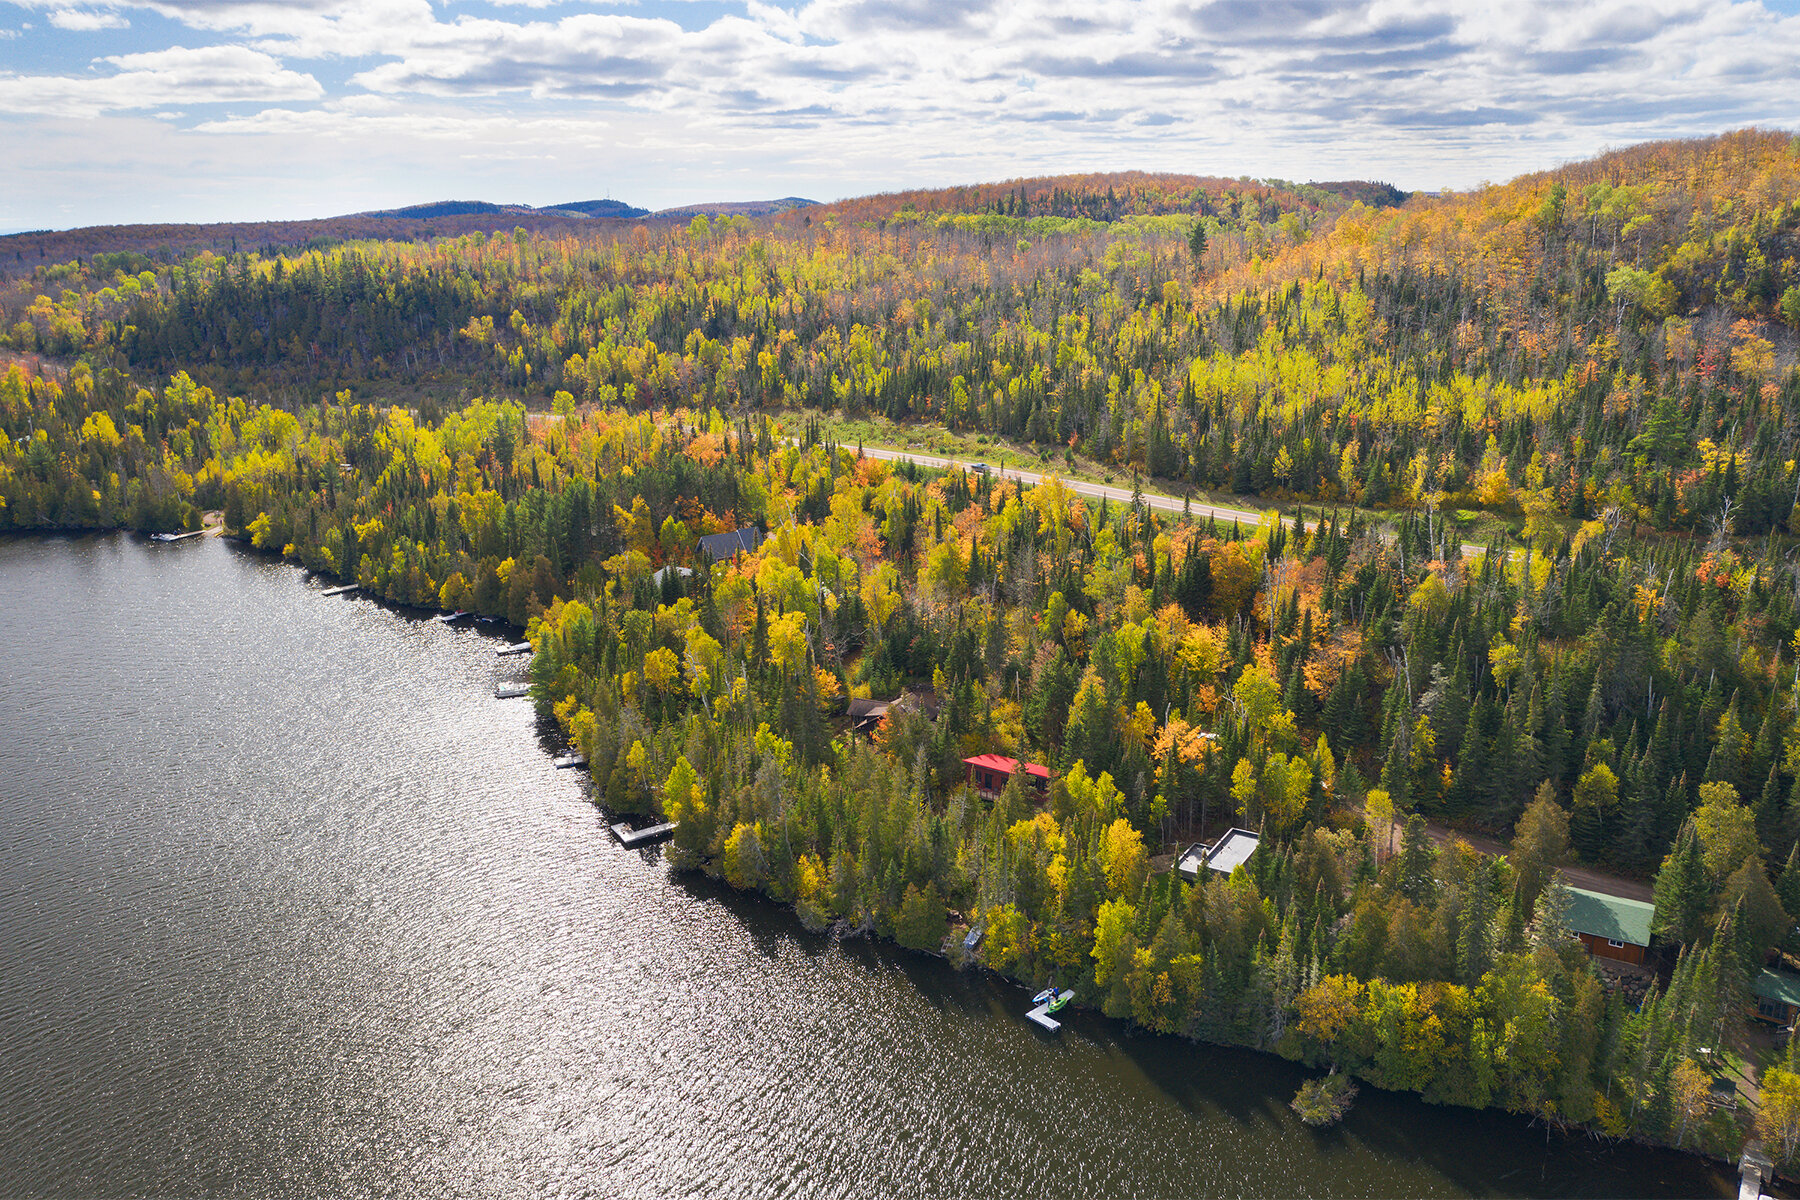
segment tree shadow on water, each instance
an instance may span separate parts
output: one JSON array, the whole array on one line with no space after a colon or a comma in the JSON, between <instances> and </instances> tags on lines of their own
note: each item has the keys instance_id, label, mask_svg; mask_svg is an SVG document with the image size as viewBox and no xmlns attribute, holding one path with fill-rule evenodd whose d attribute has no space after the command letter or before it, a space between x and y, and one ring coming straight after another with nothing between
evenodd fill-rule
<instances>
[{"instance_id":1,"label":"tree shadow on water","mask_svg":"<svg viewBox=\"0 0 1800 1200\"><path fill-rule=\"evenodd\" d=\"M1201 1043L1163 1034L1124 1032L1113 1034L1110 1042L1150 1083L1185 1111L1196 1115L1209 1110L1222 1113L1241 1126L1299 1124L1286 1109L1286 1101L1311 1073L1297 1064L1244 1048Z\"/></svg>"},{"instance_id":2,"label":"tree shadow on water","mask_svg":"<svg viewBox=\"0 0 1800 1200\"><path fill-rule=\"evenodd\" d=\"M830 951L832 940L830 933L808 931L792 910L758 894L740 891L697 870L676 870L669 873L670 884L699 902L719 905L729 912L744 931L756 953L771 961L778 961L791 949L808 959L817 959Z\"/></svg>"},{"instance_id":3,"label":"tree shadow on water","mask_svg":"<svg viewBox=\"0 0 1800 1200\"><path fill-rule=\"evenodd\" d=\"M1735 1190L1735 1174L1698 1156L1556 1130L1515 1113L1434 1105L1412 1094L1391 1092L1363 1083L1355 1103L1340 1125L1317 1129L1304 1125L1288 1107L1288 1098L1318 1070L1249 1049L1190 1042L1165 1035L1117 1034L1106 1040L1170 1101L1198 1119L1215 1112L1264 1137L1303 1138L1320 1160L1347 1163L1352 1157L1422 1164L1459 1191L1476 1196L1730 1196Z\"/></svg>"}]
</instances>

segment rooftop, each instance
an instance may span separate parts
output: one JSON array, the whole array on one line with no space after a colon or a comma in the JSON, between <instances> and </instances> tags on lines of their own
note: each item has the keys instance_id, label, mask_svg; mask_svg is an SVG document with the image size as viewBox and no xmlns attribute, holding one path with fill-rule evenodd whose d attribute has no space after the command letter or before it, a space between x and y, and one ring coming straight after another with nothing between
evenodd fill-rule
<instances>
[{"instance_id":1,"label":"rooftop","mask_svg":"<svg viewBox=\"0 0 1800 1200\"><path fill-rule=\"evenodd\" d=\"M1256 833L1239 828L1233 828L1225 833L1210 847L1200 843L1192 844L1178 856L1175 865L1177 871L1191 878L1196 878L1202 865L1229 875L1235 868L1248 860L1257 847L1259 837Z\"/></svg>"},{"instance_id":2,"label":"rooftop","mask_svg":"<svg viewBox=\"0 0 1800 1200\"><path fill-rule=\"evenodd\" d=\"M760 530L752 525L729 532L704 536L699 539L699 547L716 560L730 559L740 552L754 552L762 542L763 536Z\"/></svg>"},{"instance_id":3,"label":"rooftop","mask_svg":"<svg viewBox=\"0 0 1800 1200\"><path fill-rule=\"evenodd\" d=\"M1569 927L1575 932L1623 943L1645 947L1650 944L1653 904L1569 886L1570 906L1568 916Z\"/></svg>"},{"instance_id":4,"label":"rooftop","mask_svg":"<svg viewBox=\"0 0 1800 1200\"><path fill-rule=\"evenodd\" d=\"M1004 773L1009 775L1022 768L1028 774L1046 779L1050 777L1050 770L1042 764L1032 763L1020 764L1018 760L1004 756L989 754L984 754L963 759L964 764Z\"/></svg>"},{"instance_id":5,"label":"rooftop","mask_svg":"<svg viewBox=\"0 0 1800 1200\"><path fill-rule=\"evenodd\" d=\"M1800 1008L1800 976L1786 971L1763 969L1753 982L1752 990L1759 999L1775 1001Z\"/></svg>"},{"instance_id":6,"label":"rooftop","mask_svg":"<svg viewBox=\"0 0 1800 1200\"><path fill-rule=\"evenodd\" d=\"M1247 830L1233 827L1216 842L1207 856L1206 863L1209 868L1228 874L1238 866L1247 861L1258 845L1258 834Z\"/></svg>"}]
</instances>

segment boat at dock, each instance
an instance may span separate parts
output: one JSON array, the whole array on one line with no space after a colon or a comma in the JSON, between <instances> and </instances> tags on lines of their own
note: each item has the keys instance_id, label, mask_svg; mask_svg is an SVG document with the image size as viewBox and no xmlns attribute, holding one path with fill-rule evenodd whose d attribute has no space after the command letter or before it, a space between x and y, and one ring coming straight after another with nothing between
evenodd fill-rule
<instances>
[{"instance_id":1,"label":"boat at dock","mask_svg":"<svg viewBox=\"0 0 1800 1200\"><path fill-rule=\"evenodd\" d=\"M1049 999L1041 1001L1027 1013L1027 1018L1049 1032L1058 1032L1062 1024L1050 1014L1060 1011L1076 996L1073 990L1065 990L1059 993L1052 993ZM1046 993L1039 993L1040 998Z\"/></svg>"},{"instance_id":2,"label":"boat at dock","mask_svg":"<svg viewBox=\"0 0 1800 1200\"><path fill-rule=\"evenodd\" d=\"M495 690L495 698L503 700L524 697L530 695L530 685L502 685Z\"/></svg>"},{"instance_id":3,"label":"boat at dock","mask_svg":"<svg viewBox=\"0 0 1800 1200\"><path fill-rule=\"evenodd\" d=\"M497 656L510 656L531 653L532 647L530 641L522 641L496 649Z\"/></svg>"},{"instance_id":4,"label":"boat at dock","mask_svg":"<svg viewBox=\"0 0 1800 1200\"><path fill-rule=\"evenodd\" d=\"M571 751L553 759L552 764L555 769L568 769L587 766L586 756L577 751Z\"/></svg>"}]
</instances>

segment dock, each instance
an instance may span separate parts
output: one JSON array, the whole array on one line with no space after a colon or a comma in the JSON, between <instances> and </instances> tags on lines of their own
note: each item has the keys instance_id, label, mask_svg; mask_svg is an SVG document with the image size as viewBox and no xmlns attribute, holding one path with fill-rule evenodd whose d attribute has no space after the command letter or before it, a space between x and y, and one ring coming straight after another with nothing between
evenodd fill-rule
<instances>
[{"instance_id":1,"label":"dock","mask_svg":"<svg viewBox=\"0 0 1800 1200\"><path fill-rule=\"evenodd\" d=\"M496 699L503 700L524 697L529 695L531 689L529 685L504 685L497 688L494 694Z\"/></svg>"},{"instance_id":2,"label":"dock","mask_svg":"<svg viewBox=\"0 0 1800 1200\"><path fill-rule=\"evenodd\" d=\"M611 830L625 848L635 848L663 841L672 836L676 828L675 823L663 823L641 829L634 829L626 823L616 823L611 825Z\"/></svg>"},{"instance_id":3,"label":"dock","mask_svg":"<svg viewBox=\"0 0 1800 1200\"><path fill-rule=\"evenodd\" d=\"M463 610L457 610L457 611L440 615L436 618L440 623L449 624L469 617L473 614Z\"/></svg>"},{"instance_id":4,"label":"dock","mask_svg":"<svg viewBox=\"0 0 1800 1200\"><path fill-rule=\"evenodd\" d=\"M178 542L196 537L203 536L206 531L202 529L180 533L155 533L151 535L152 540L168 543Z\"/></svg>"},{"instance_id":5,"label":"dock","mask_svg":"<svg viewBox=\"0 0 1800 1200\"><path fill-rule=\"evenodd\" d=\"M1073 990L1066 990L1051 1001L1047 1001L1030 1010L1027 1014L1028 1019L1050 1032L1059 1032L1062 1023L1049 1015L1049 1008L1052 1003L1066 1003L1074 997Z\"/></svg>"},{"instance_id":6,"label":"dock","mask_svg":"<svg viewBox=\"0 0 1800 1200\"><path fill-rule=\"evenodd\" d=\"M324 590L321 595L325 597L334 597L349 594L357 591L361 588L359 584L352 583L347 585L332 588Z\"/></svg>"},{"instance_id":7,"label":"dock","mask_svg":"<svg viewBox=\"0 0 1800 1200\"><path fill-rule=\"evenodd\" d=\"M1773 1177L1773 1163L1763 1150L1761 1141L1753 1141L1745 1149L1740 1162L1740 1184L1738 1192L1738 1200L1761 1200L1765 1195L1762 1185Z\"/></svg>"},{"instance_id":8,"label":"dock","mask_svg":"<svg viewBox=\"0 0 1800 1200\"><path fill-rule=\"evenodd\" d=\"M578 751L571 751L553 759L552 764L555 769L567 769L588 766L588 761L585 756Z\"/></svg>"},{"instance_id":9,"label":"dock","mask_svg":"<svg viewBox=\"0 0 1800 1200\"><path fill-rule=\"evenodd\" d=\"M496 654L501 657L532 653L531 643L525 641L508 645L502 648L497 649Z\"/></svg>"}]
</instances>

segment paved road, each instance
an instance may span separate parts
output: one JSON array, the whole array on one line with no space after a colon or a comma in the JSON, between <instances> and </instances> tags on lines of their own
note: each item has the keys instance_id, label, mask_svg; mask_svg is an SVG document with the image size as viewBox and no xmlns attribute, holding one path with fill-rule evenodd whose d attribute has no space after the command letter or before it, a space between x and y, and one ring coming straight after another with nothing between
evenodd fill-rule
<instances>
[{"instance_id":1,"label":"paved road","mask_svg":"<svg viewBox=\"0 0 1800 1200\"><path fill-rule=\"evenodd\" d=\"M864 447L861 452L867 457L890 461L911 461L923 467L968 469L981 460L946 458L909 451ZM1077 494L1129 505L1133 496L1130 489L1059 477L1059 482ZM1219 521L1236 520L1253 528L1262 518L1264 511L1244 510L1196 502L1186 505L1194 517L1210 516ZM1146 492L1140 496L1148 507L1181 513L1185 503L1182 498ZM1003 470L990 466L993 474L1033 485L1043 483L1049 476L1011 467ZM1486 552L1486 546L1464 543L1461 548L1466 559ZM1320 522L1306 521L1307 529L1315 528Z\"/></svg>"},{"instance_id":2,"label":"paved road","mask_svg":"<svg viewBox=\"0 0 1800 1200\"><path fill-rule=\"evenodd\" d=\"M967 469L976 465L979 460L960 460L904 451L865 447L861 452L867 457L891 461L911 461L925 467ZM1060 483L1076 493L1093 498L1103 498L1128 505L1132 498L1132 490L1057 476ZM1196 503L1189 507L1195 516L1212 516L1218 520L1238 520L1255 526L1264 513L1254 510L1241 510ZM1002 469L989 465L994 475L1034 485L1043 483L1051 477L1017 468ZM1146 492L1141 497L1146 506L1169 511L1182 512L1184 501L1180 498Z\"/></svg>"}]
</instances>

